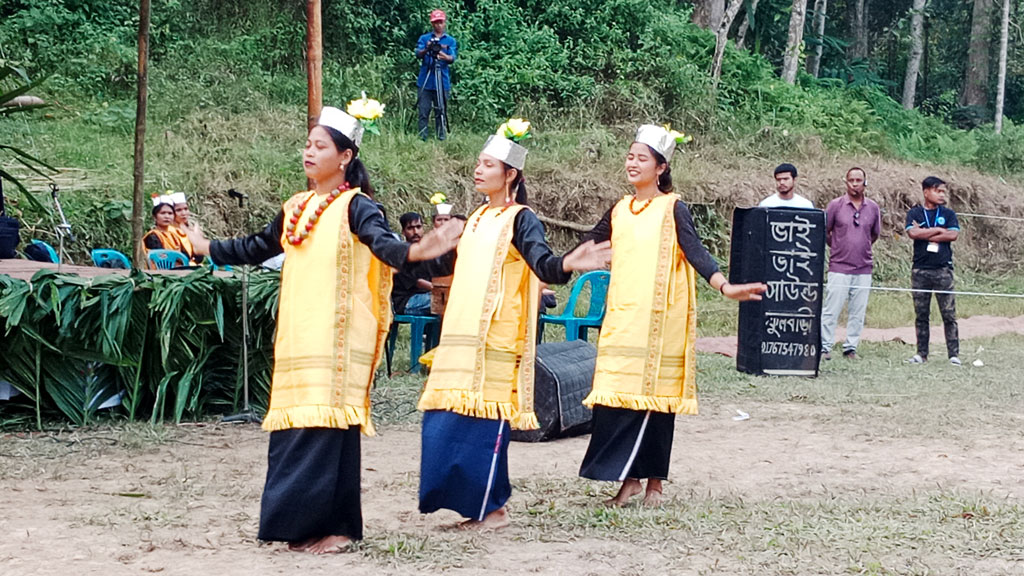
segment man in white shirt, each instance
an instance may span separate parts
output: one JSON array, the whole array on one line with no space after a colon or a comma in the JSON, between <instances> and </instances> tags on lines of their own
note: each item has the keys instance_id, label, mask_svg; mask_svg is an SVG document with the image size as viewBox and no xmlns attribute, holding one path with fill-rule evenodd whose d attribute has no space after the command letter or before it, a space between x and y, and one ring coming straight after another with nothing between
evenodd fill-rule
<instances>
[{"instance_id":1,"label":"man in white shirt","mask_svg":"<svg viewBox=\"0 0 1024 576\"><path fill-rule=\"evenodd\" d=\"M811 201L795 192L797 173L797 169L793 164L784 163L775 168L774 175L776 183L777 193L766 198L759 203L759 207L772 208L788 208L815 209Z\"/></svg>"}]
</instances>

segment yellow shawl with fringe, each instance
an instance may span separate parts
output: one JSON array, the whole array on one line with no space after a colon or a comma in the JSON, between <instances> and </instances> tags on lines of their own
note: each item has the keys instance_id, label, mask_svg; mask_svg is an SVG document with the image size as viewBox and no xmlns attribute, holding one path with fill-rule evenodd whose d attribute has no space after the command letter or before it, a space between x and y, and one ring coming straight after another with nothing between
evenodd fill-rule
<instances>
[{"instance_id":1,"label":"yellow shawl with fringe","mask_svg":"<svg viewBox=\"0 0 1024 576\"><path fill-rule=\"evenodd\" d=\"M677 195L657 196L640 214L633 214L630 208L631 196L627 195L612 210L612 241L613 254L606 312L600 335L593 389L583 403L590 408L597 405L634 410L690 414L697 414L695 341L696 337L696 309L695 272L678 245L674 214Z\"/></svg>"},{"instance_id":2,"label":"yellow shawl with fringe","mask_svg":"<svg viewBox=\"0 0 1024 576\"><path fill-rule=\"evenodd\" d=\"M299 246L290 245L283 234L281 240L286 257L282 273L270 406L262 426L269 431L297 428L321 427L346 429L350 426L361 426L365 434L374 435L370 406L370 391L374 371L380 360L391 319L390 298L392 271L375 257L349 228L349 204L359 192L358 188L343 193L322 214L308 238ZM283 205L286 218L314 191L294 195ZM319 204L315 199L308 204L296 227L302 229Z\"/></svg>"},{"instance_id":3,"label":"yellow shawl with fringe","mask_svg":"<svg viewBox=\"0 0 1024 576\"><path fill-rule=\"evenodd\" d=\"M472 214L458 246L458 256L438 347L434 352L430 374L418 406L419 410L444 410L478 418L508 420L513 429L534 429L539 427L533 406L534 398L533 389L536 330L539 301L539 280L512 244L515 216L526 206L515 205L501 210L489 210L485 205Z\"/></svg>"}]
</instances>

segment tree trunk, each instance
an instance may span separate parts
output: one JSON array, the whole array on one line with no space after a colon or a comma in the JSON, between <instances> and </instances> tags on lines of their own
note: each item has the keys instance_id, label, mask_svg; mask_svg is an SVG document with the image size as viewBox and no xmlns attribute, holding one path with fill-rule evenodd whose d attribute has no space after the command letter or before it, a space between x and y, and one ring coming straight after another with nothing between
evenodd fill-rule
<instances>
[{"instance_id":1,"label":"tree trunk","mask_svg":"<svg viewBox=\"0 0 1024 576\"><path fill-rule=\"evenodd\" d=\"M853 0L850 27L853 37L853 41L850 46L850 59L867 59L869 55L868 32L868 11L867 0Z\"/></svg>"},{"instance_id":2,"label":"tree trunk","mask_svg":"<svg viewBox=\"0 0 1024 576\"><path fill-rule=\"evenodd\" d=\"M716 31L716 45L712 65L712 71L713 87L717 88L721 73L721 68L728 37L728 32L740 8L742 7L744 0L731 0L728 8L722 18Z\"/></svg>"},{"instance_id":3,"label":"tree trunk","mask_svg":"<svg viewBox=\"0 0 1024 576\"><path fill-rule=\"evenodd\" d=\"M823 40L826 20L827 6L827 0L815 0L814 9L814 31L816 42L814 48L808 56L806 64L806 69L809 74L815 77L818 77L821 59L823 51Z\"/></svg>"},{"instance_id":4,"label":"tree trunk","mask_svg":"<svg viewBox=\"0 0 1024 576\"><path fill-rule=\"evenodd\" d=\"M803 40L802 41L807 0L793 0L787 42L787 47L784 56L782 75L783 80L790 84L795 84L799 63L799 58Z\"/></svg>"},{"instance_id":5,"label":"tree trunk","mask_svg":"<svg viewBox=\"0 0 1024 576\"><path fill-rule=\"evenodd\" d=\"M905 109L910 110L914 108L915 102L916 87L923 50L923 44L922 40L924 15L926 0L913 0L913 5L911 13L911 28L910 33L911 47L905 74L902 97L902 104Z\"/></svg>"},{"instance_id":6,"label":"tree trunk","mask_svg":"<svg viewBox=\"0 0 1024 576\"><path fill-rule=\"evenodd\" d=\"M146 127L148 84L148 53L150 18L150 0L140 0L139 17L138 44L137 97L134 143L133 176L132 243L134 253L133 264L136 269L145 269L145 252L142 246L143 227L145 215L144 196L144 147Z\"/></svg>"},{"instance_id":7,"label":"tree trunk","mask_svg":"<svg viewBox=\"0 0 1024 576\"><path fill-rule=\"evenodd\" d=\"M725 10L725 0L694 0L695 7L692 16L692 21L699 26L715 31L718 29Z\"/></svg>"},{"instance_id":8,"label":"tree trunk","mask_svg":"<svg viewBox=\"0 0 1024 576\"><path fill-rule=\"evenodd\" d=\"M745 43L746 35L750 27L752 21L755 21L757 8L759 0L752 0L749 10L746 12L744 20L739 28L736 43L738 49L743 49Z\"/></svg>"},{"instance_id":9,"label":"tree trunk","mask_svg":"<svg viewBox=\"0 0 1024 576\"><path fill-rule=\"evenodd\" d=\"M316 125L322 106L322 44L321 21L321 0L307 0L307 111L308 129L310 130Z\"/></svg>"},{"instance_id":10,"label":"tree trunk","mask_svg":"<svg viewBox=\"0 0 1024 576\"><path fill-rule=\"evenodd\" d=\"M995 133L1001 134L1003 117L1007 60L1008 34L1009 18L1010 0L1003 0L1001 24L999 60L996 102L995 123Z\"/></svg>"},{"instance_id":11,"label":"tree trunk","mask_svg":"<svg viewBox=\"0 0 1024 576\"><path fill-rule=\"evenodd\" d=\"M992 0L974 0L968 57L962 101L963 106L974 106L983 107L987 106L987 93L990 61L989 57Z\"/></svg>"}]
</instances>

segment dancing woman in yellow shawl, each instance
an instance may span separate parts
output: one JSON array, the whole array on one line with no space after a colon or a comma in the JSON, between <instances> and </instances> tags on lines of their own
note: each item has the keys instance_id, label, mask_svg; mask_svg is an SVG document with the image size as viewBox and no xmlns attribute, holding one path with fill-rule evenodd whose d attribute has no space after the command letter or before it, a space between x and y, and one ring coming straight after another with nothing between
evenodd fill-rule
<instances>
[{"instance_id":1,"label":"dancing woman in yellow shawl","mask_svg":"<svg viewBox=\"0 0 1024 576\"><path fill-rule=\"evenodd\" d=\"M630 497L643 491L641 479L648 479L644 503L655 504L661 500L662 480L668 477L675 414L697 414L695 375L696 303L695 270L726 297L737 300L759 299L766 287L762 284L732 285L725 280L713 258L702 245L686 204L672 190L670 162L676 143L686 136L655 125L641 125L625 159L627 179L634 189L607 212L585 239L600 242L610 239L614 250L605 318L601 329L593 389L583 403L593 409L593 433L579 475L590 479L622 482L618 495L606 503L623 506Z\"/></svg>"},{"instance_id":2,"label":"dancing woman in yellow shawl","mask_svg":"<svg viewBox=\"0 0 1024 576\"><path fill-rule=\"evenodd\" d=\"M413 261L435 258L454 248L460 226L425 235L418 243L409 245L395 238L374 199L365 168L357 156L364 126L358 119L335 108L325 107L308 137L302 159L307 177L315 183L314 190L298 193L286 201L274 220L262 231L247 238L209 242L194 230L190 233L196 253L210 255L219 264L255 264L284 252L286 257L282 273L270 405L262 426L270 432L267 477L261 505L259 540L288 542L291 549L320 553L334 552L363 536L360 497L360 431L372 436L370 388L391 320L390 296L392 269Z\"/></svg>"},{"instance_id":3,"label":"dancing woman in yellow shawl","mask_svg":"<svg viewBox=\"0 0 1024 576\"><path fill-rule=\"evenodd\" d=\"M447 508L471 519L462 525L497 529L509 524L505 504L511 493L507 467L509 430L538 428L533 406L533 375L540 279L548 283L567 283L573 270L587 270L605 266L611 256L607 244L586 243L563 257L554 255L546 242L543 226L527 206L522 174L527 150L510 138L525 137L529 126L525 121L511 120L488 139L478 159L474 175L475 188L489 199L469 217L457 250L457 259L439 344L434 354L430 375L419 403L423 418L419 508L424 514Z\"/></svg>"}]
</instances>

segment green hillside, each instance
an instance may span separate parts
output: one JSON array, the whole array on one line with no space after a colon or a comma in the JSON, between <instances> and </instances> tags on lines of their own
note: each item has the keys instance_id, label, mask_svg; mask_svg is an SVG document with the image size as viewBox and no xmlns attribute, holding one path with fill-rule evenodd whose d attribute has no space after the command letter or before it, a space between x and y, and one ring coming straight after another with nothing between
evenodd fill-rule
<instances>
[{"instance_id":1,"label":"green hillside","mask_svg":"<svg viewBox=\"0 0 1024 576\"><path fill-rule=\"evenodd\" d=\"M841 177L848 165L863 164L886 213L887 232L898 232L904 210L918 199L920 178L933 172L950 180L954 209L1021 215L1017 178L1024 173L1024 132L1009 119L1000 136L986 124L970 130L954 128L943 115L903 110L885 83L814 77L802 72L794 86L780 80L772 51L727 50L721 82L714 91L708 72L714 47L714 34L691 23L691 5L665 0L492 0L439 4L449 12L449 30L460 42L451 109L452 138L443 144L415 139L415 39L427 29L425 14L436 4L415 0L408 2L324 3L324 102L340 106L363 90L388 104L383 136L367 138L362 153L393 221L406 209L426 209L429 194L443 189L464 212L476 203L470 172L484 136L509 115L526 115L536 126L527 175L533 203L540 214L561 221L590 224L626 189L621 169L623 151L638 122L669 123L696 136L674 166L679 193L698 208L703 234L723 258L730 209L752 203L771 190L770 169L781 160L800 163L805 192L820 206L842 192ZM297 155L304 138L306 85L303 67L304 3L284 0L248 3L153 1L149 128L146 146L147 193L171 189L190 193L202 222L214 234L237 234L251 227L225 196L228 188L245 191L254 199L252 223L267 221L283 198L306 186ZM82 259L90 248L109 245L128 252L138 4L128 0L9 0L0 7L0 56L35 77L48 77L37 93L52 104L46 111L0 118L0 137L61 169L55 177L79 239L73 254ZM1011 227L991 225L956 248L971 268L1015 269L1022 244ZM11 206L33 237L52 238L51 220L8 188ZM881 269L902 278L908 242L890 237L892 264ZM47 182L0 156L0 161L40 192ZM554 226L551 231L562 245L572 241L573 232ZM1012 250L991 257L992 238Z\"/></svg>"}]
</instances>

